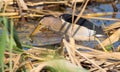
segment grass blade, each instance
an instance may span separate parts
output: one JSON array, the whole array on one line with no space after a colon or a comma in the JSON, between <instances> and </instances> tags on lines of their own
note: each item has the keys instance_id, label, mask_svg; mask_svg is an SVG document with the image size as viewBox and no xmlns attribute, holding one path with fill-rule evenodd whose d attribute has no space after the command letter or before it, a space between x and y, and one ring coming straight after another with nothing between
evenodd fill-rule
<instances>
[{"instance_id":1,"label":"grass blade","mask_svg":"<svg viewBox=\"0 0 120 72\"><path fill-rule=\"evenodd\" d=\"M21 44L17 33L15 28L13 28L13 38L16 44L19 49L22 49L22 45ZM8 30L10 33L11 35L11 31L9 30L11 30L10 26L11 28L11 25L9 21L8 22Z\"/></svg>"},{"instance_id":2,"label":"grass blade","mask_svg":"<svg viewBox=\"0 0 120 72\"><path fill-rule=\"evenodd\" d=\"M7 28L6 23L7 21L5 17L3 17L3 26L4 24L3 28L2 33L0 37L0 64L1 68L0 66L0 72L4 72L4 54L6 46L7 38Z\"/></svg>"}]
</instances>

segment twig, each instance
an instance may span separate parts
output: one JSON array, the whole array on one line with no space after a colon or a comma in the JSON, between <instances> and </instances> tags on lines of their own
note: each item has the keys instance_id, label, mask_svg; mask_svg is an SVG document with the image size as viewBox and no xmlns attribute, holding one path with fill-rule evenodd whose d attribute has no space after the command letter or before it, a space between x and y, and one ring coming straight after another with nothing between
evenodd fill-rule
<instances>
[{"instance_id":1,"label":"twig","mask_svg":"<svg viewBox=\"0 0 120 72\"><path fill-rule=\"evenodd\" d=\"M28 8L25 2L23 1L25 0L17 0L18 5L23 9L21 10L28 10Z\"/></svg>"},{"instance_id":2,"label":"twig","mask_svg":"<svg viewBox=\"0 0 120 72\"><path fill-rule=\"evenodd\" d=\"M28 60L26 64L26 68L27 67L30 72L33 68L32 62Z\"/></svg>"},{"instance_id":3,"label":"twig","mask_svg":"<svg viewBox=\"0 0 120 72\"><path fill-rule=\"evenodd\" d=\"M82 16L80 17L87 18L94 19L105 20L109 20L120 21L120 19L116 18L108 18L96 17L92 17L86 16Z\"/></svg>"},{"instance_id":4,"label":"twig","mask_svg":"<svg viewBox=\"0 0 120 72\"><path fill-rule=\"evenodd\" d=\"M84 58L95 66L100 70L102 71L100 72L107 72L99 66L94 62L86 57L87 56L82 55L79 51L75 50L80 56L84 57Z\"/></svg>"},{"instance_id":5,"label":"twig","mask_svg":"<svg viewBox=\"0 0 120 72\"><path fill-rule=\"evenodd\" d=\"M110 24L110 25L105 27L104 30L104 31L108 31L118 28L120 28L120 22L114 22L116 23Z\"/></svg>"},{"instance_id":6,"label":"twig","mask_svg":"<svg viewBox=\"0 0 120 72\"><path fill-rule=\"evenodd\" d=\"M34 6L47 4L67 4L69 2L67 1L59 1L51 2L45 1L47 2L43 1L45 2L32 3L27 3L28 6ZM83 0L79 0L78 2L83 2Z\"/></svg>"},{"instance_id":7,"label":"twig","mask_svg":"<svg viewBox=\"0 0 120 72\"><path fill-rule=\"evenodd\" d=\"M85 49L89 50L93 52L100 53L105 53L102 51L96 50L92 48L80 45L76 45L76 48L79 49Z\"/></svg>"},{"instance_id":8,"label":"twig","mask_svg":"<svg viewBox=\"0 0 120 72\"><path fill-rule=\"evenodd\" d=\"M105 52L108 52L104 46L97 37L96 39L95 37L95 39L99 44Z\"/></svg>"},{"instance_id":9,"label":"twig","mask_svg":"<svg viewBox=\"0 0 120 72\"><path fill-rule=\"evenodd\" d=\"M13 72L16 72L17 68L18 70L18 65L21 63L19 61L21 57L21 54L20 54L18 55L17 55L16 59L14 61Z\"/></svg>"},{"instance_id":10,"label":"twig","mask_svg":"<svg viewBox=\"0 0 120 72\"><path fill-rule=\"evenodd\" d=\"M15 13L0 13L0 16L11 16L18 15L18 12L13 12Z\"/></svg>"},{"instance_id":11,"label":"twig","mask_svg":"<svg viewBox=\"0 0 120 72\"><path fill-rule=\"evenodd\" d=\"M94 17L106 16L116 14L120 14L120 13L116 12L104 12L100 13L92 13L83 15L83 16Z\"/></svg>"},{"instance_id":12,"label":"twig","mask_svg":"<svg viewBox=\"0 0 120 72\"><path fill-rule=\"evenodd\" d=\"M117 42L120 38L120 29L118 29L118 30L113 33L115 34L113 34L108 38L104 40L101 44L104 46L111 45L109 44ZM111 41L111 42L110 43L110 41Z\"/></svg>"},{"instance_id":13,"label":"twig","mask_svg":"<svg viewBox=\"0 0 120 72\"><path fill-rule=\"evenodd\" d=\"M71 47L72 49L72 45L71 45L64 39L63 38L63 42L65 46L66 47L71 60L73 64L77 64L81 69L82 67L79 62L75 57L75 56L71 50L72 50ZM76 48L74 46L74 52Z\"/></svg>"},{"instance_id":14,"label":"twig","mask_svg":"<svg viewBox=\"0 0 120 72\"><path fill-rule=\"evenodd\" d=\"M90 0L87 0L84 6L83 7L83 8L76 19L74 23L75 25L79 19L82 15L89 1Z\"/></svg>"},{"instance_id":15,"label":"twig","mask_svg":"<svg viewBox=\"0 0 120 72\"><path fill-rule=\"evenodd\" d=\"M3 6L3 0L0 0L0 12Z\"/></svg>"},{"instance_id":16,"label":"twig","mask_svg":"<svg viewBox=\"0 0 120 72\"><path fill-rule=\"evenodd\" d=\"M73 57L72 56L72 51L71 53L70 47L68 47L67 43L66 45L66 41L67 40L63 39L63 42L67 50L72 63L75 64L76 64L76 63Z\"/></svg>"}]
</instances>

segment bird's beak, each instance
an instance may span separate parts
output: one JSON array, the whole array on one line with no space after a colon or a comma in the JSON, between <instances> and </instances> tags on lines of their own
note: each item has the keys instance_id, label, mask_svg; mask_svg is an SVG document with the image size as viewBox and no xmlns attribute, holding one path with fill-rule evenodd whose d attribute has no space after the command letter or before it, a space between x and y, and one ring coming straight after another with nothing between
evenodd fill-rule
<instances>
[{"instance_id":1,"label":"bird's beak","mask_svg":"<svg viewBox=\"0 0 120 72\"><path fill-rule=\"evenodd\" d=\"M33 42L33 37L36 33L40 31L42 27L43 27L41 23L40 22L30 35L29 38L30 36L30 41Z\"/></svg>"}]
</instances>

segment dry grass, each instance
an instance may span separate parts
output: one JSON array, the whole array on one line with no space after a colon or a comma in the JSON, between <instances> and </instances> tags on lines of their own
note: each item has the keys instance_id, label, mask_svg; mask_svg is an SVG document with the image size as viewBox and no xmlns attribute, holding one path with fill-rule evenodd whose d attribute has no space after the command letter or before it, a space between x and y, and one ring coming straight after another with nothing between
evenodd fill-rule
<instances>
[{"instance_id":1,"label":"dry grass","mask_svg":"<svg viewBox=\"0 0 120 72\"><path fill-rule=\"evenodd\" d=\"M104 29L105 32L109 33L109 32L111 33L110 37L106 38L103 42L100 42L97 38L97 40L99 44L98 46L103 48L104 51L96 50L95 49L79 45L76 45L75 40L71 37L69 37L69 42L65 39L63 39L63 46L61 47L64 53L65 52L65 47L67 51L68 52L63 54L62 59L61 56L59 56L62 60L64 55L64 59L66 59L65 63L72 62L66 67L69 67L65 69L70 69L69 72L74 72L75 69L68 66L70 66L79 67L80 69L89 67L89 71L105 72L108 70L116 68L116 70L119 70L120 68L119 66L120 62L120 53L118 52L108 52L105 48L105 46L107 46L116 42L120 39L120 22L115 22L117 23L112 24ZM12 57L13 64L12 71L15 72L19 70L21 70L25 68L29 70L29 72L37 72L41 71L44 67L48 66L55 67L54 63L51 64L50 65L48 60L53 60L56 52L56 50L46 49L47 48L32 47L34 48L25 51L21 53L12 53ZM12 4L9 4L9 1L4 3L3 10L4 13L0 13L0 16L5 16L9 18L15 18L13 19L24 17L33 17L31 18L37 17L41 17L45 15L51 14L57 16L58 16L63 13L59 12L58 12L47 10L42 10L32 9L26 6L33 6L48 4L63 4L68 5L68 2L66 1L62 1L48 2L30 3L26 3L22 0L17 0L18 8L16 8L17 10L11 13L5 12L9 9L7 7ZM83 13L85 10L89 1L90 0L86 0L85 3L86 4L83 4L83 7L78 15L78 18L73 23L74 18L72 18L72 23L74 28L74 25L78 20L80 17L94 19L105 20L109 20L120 21L120 19L114 18L103 18L98 16L102 16L114 14L116 13L111 12L103 13L89 14L83 15ZM76 0L73 0L71 3L73 4L69 6L73 8L72 16L74 16L76 11ZM4 63L7 65L9 62L10 61L9 52L5 52L5 59ZM81 51L80 51L77 49L89 50L89 52ZM9 67L5 69L6 72L9 71ZM59 60L55 61L57 62L61 61ZM83 2L83 0L80 0L81 3L81 1ZM11 8L15 9L14 7ZM118 50L120 47L119 45ZM72 34L72 31L71 32ZM47 56L44 56L45 55ZM82 64L83 63L85 64Z\"/></svg>"}]
</instances>

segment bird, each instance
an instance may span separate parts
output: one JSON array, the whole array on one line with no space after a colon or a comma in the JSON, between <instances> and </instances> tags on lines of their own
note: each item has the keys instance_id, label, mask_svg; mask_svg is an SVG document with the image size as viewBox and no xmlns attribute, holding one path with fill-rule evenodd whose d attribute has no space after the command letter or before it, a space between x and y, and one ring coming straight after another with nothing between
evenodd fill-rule
<instances>
[{"instance_id":1,"label":"bird","mask_svg":"<svg viewBox=\"0 0 120 72\"><path fill-rule=\"evenodd\" d=\"M62 14L58 17L56 17L52 15L46 15L42 17L38 25L33 31L30 35L31 36L35 35L36 33L36 32L45 27L48 28L53 31L60 33L64 34L62 35L72 36L74 40L75 39L77 41L86 41L93 40L96 38L93 36L100 37L104 36L103 30L101 26L98 26L86 19L81 17L76 23L77 24L72 25L72 14L69 14L65 13L67 14ZM74 14L74 21L77 17L76 14L75 16Z\"/></svg>"}]
</instances>

